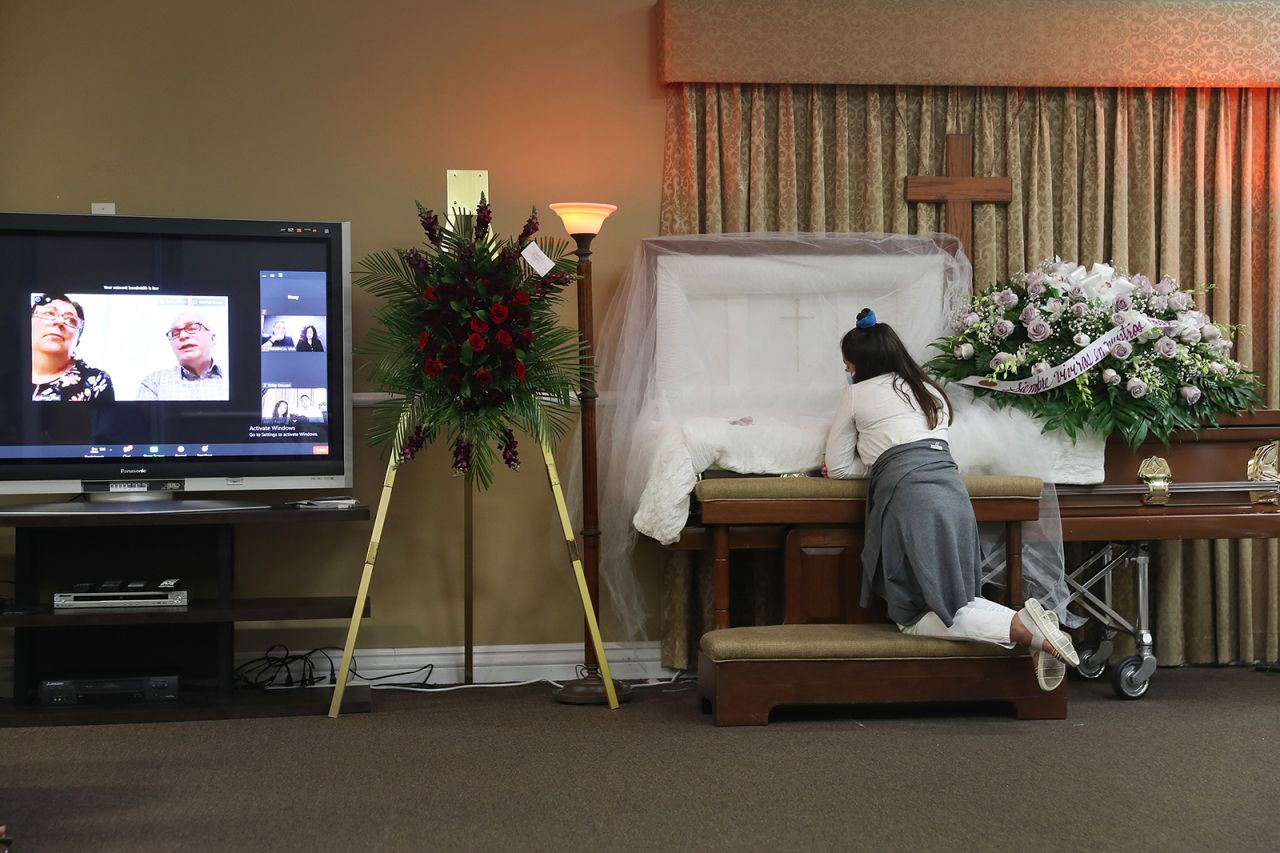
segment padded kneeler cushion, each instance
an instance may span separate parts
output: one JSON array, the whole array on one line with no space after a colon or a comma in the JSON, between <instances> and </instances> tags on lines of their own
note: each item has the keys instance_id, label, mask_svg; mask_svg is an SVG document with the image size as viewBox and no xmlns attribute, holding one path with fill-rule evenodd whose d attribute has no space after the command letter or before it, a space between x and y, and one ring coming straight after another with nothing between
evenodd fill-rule
<instances>
[{"instance_id":1,"label":"padded kneeler cushion","mask_svg":"<svg viewBox=\"0 0 1280 853\"><path fill-rule=\"evenodd\" d=\"M903 635L894 624L802 624L736 627L711 631L702 636L700 650L715 662L746 660L886 660L982 658L1026 655L1026 649L1006 649L996 644Z\"/></svg>"}]
</instances>

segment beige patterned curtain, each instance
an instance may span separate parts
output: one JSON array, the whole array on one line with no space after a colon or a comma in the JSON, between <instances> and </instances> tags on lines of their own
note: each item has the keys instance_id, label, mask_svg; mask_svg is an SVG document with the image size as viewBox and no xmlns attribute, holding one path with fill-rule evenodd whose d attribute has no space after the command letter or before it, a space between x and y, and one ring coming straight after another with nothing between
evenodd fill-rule
<instances>
[{"instance_id":1,"label":"beige patterned curtain","mask_svg":"<svg viewBox=\"0 0 1280 853\"><path fill-rule=\"evenodd\" d=\"M1241 324L1235 356L1264 377L1267 406L1280 408L1280 89L1055 89L684 83L668 87L666 145L660 228L663 234L768 231L850 231L929 232L943 228L939 205L905 203L904 178L914 174L941 174L945 133L973 134L976 175L1011 176L1014 200L1008 206L980 205L974 209L974 282L979 289L1055 255L1087 264L1100 260L1154 278L1168 274L1188 285L1217 284L1199 304L1219 322ZM1272 540L1162 543L1155 577L1157 654L1162 664L1280 659L1280 551Z\"/></svg>"}]
</instances>

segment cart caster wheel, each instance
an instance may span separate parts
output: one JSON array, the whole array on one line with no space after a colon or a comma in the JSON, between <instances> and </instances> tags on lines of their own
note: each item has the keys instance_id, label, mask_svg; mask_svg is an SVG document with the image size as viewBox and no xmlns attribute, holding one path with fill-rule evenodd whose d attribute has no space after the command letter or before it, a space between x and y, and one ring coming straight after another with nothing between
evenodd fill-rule
<instances>
[{"instance_id":1,"label":"cart caster wheel","mask_svg":"<svg viewBox=\"0 0 1280 853\"><path fill-rule=\"evenodd\" d=\"M1150 683L1149 679L1135 684L1130 678L1141 668L1141 658L1134 656L1129 656L1122 659L1113 669L1111 678L1114 691L1119 698L1126 699L1139 699L1143 697L1149 688Z\"/></svg>"},{"instance_id":2,"label":"cart caster wheel","mask_svg":"<svg viewBox=\"0 0 1280 853\"><path fill-rule=\"evenodd\" d=\"M1107 658L1100 654L1099 643L1087 643L1075 646L1080 662L1076 671L1083 677L1089 679L1095 679L1101 676L1107 667Z\"/></svg>"}]
</instances>

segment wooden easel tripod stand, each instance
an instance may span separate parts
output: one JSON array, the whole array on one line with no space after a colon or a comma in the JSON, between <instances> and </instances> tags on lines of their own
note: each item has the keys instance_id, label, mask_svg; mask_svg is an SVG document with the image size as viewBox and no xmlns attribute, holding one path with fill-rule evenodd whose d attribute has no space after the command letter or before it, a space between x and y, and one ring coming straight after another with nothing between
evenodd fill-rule
<instances>
[{"instance_id":1,"label":"wooden easel tripod stand","mask_svg":"<svg viewBox=\"0 0 1280 853\"><path fill-rule=\"evenodd\" d=\"M391 455L375 515L374 523L344 648L337 680L328 715L332 718L338 717L349 674L362 614L365 607L386 515L390 502L398 468L399 453L397 448ZM555 500L593 645L600 667L610 709L617 709L619 705L611 676L581 561L579 557L570 519L553 454L547 442L543 440L541 445L549 482Z\"/></svg>"}]
</instances>

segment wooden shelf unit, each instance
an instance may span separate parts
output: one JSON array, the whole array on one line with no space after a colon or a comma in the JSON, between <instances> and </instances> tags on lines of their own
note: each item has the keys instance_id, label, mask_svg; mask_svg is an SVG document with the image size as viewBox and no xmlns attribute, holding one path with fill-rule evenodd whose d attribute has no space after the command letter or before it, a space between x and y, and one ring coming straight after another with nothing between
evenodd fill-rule
<instances>
[{"instance_id":1,"label":"wooden shelf unit","mask_svg":"<svg viewBox=\"0 0 1280 853\"><path fill-rule=\"evenodd\" d=\"M344 509L263 509L193 512L46 515L0 511L0 524L16 528L15 605L0 614L0 628L14 629L14 699L0 702L0 726L17 726L184 720L325 713L332 692L328 689L238 690L234 682L234 626L238 622L350 619L355 597L235 598L234 534L237 525L259 523L291 524L304 521L365 521L370 517L367 506ZM182 697L175 703L139 703L116 706L48 706L37 703L41 680L76 678L118 678L177 673ZM192 601L186 607L52 608L52 592L69 590L72 583L110 579L156 581L167 577L181 577ZM343 712L371 710L369 689L347 690Z\"/></svg>"}]
</instances>

